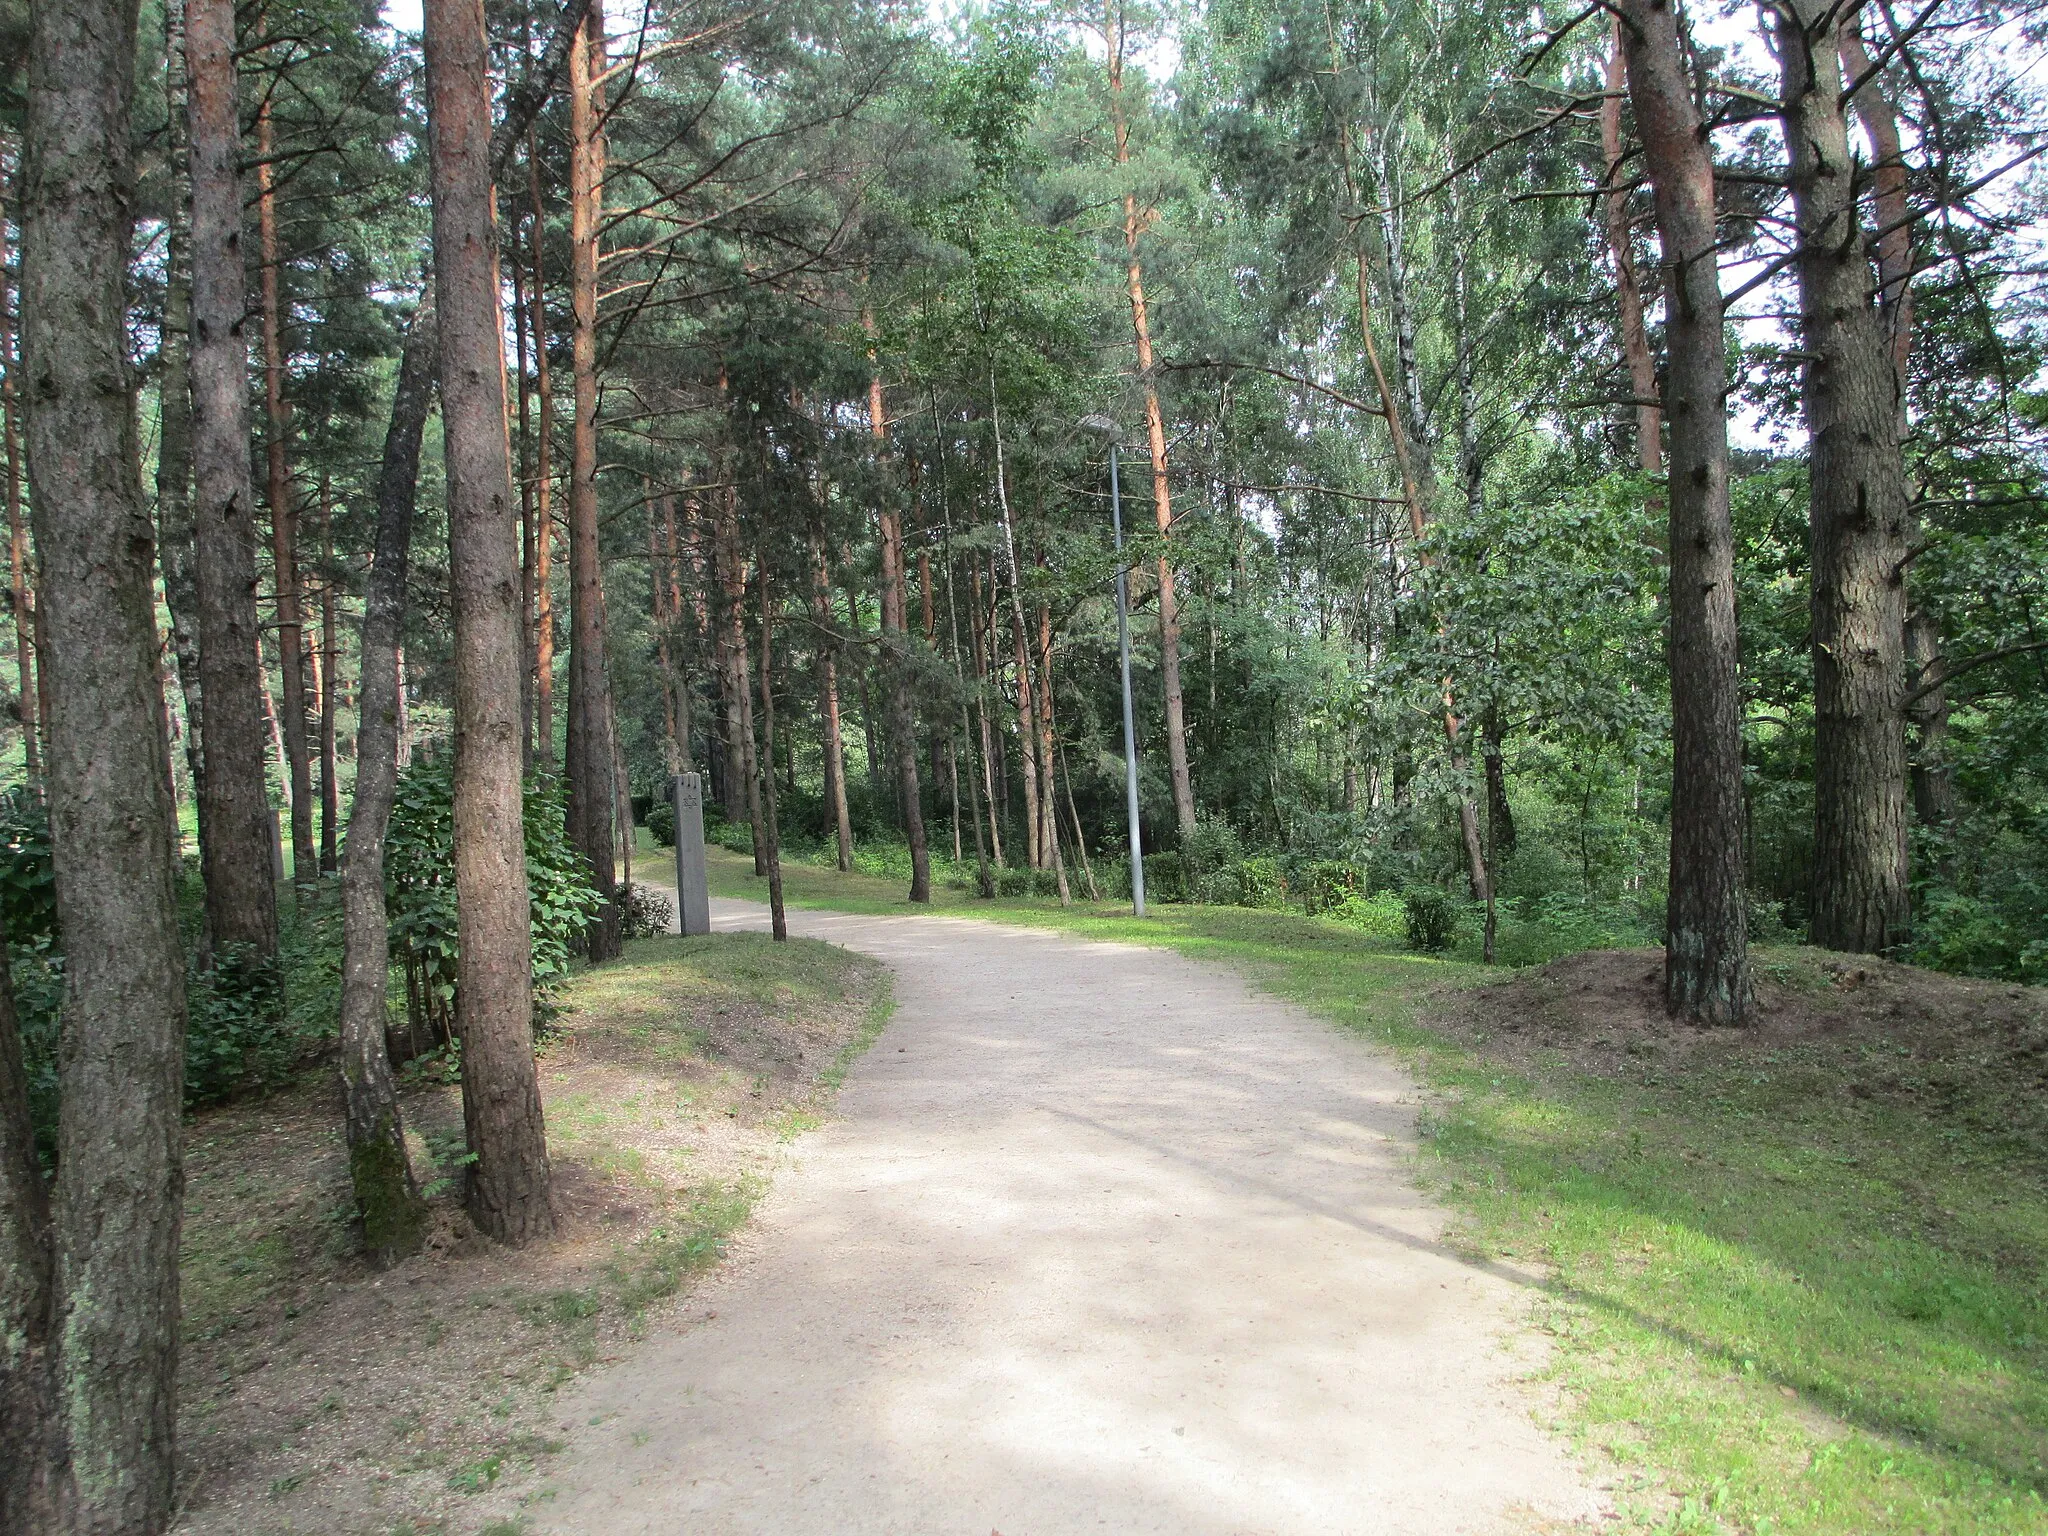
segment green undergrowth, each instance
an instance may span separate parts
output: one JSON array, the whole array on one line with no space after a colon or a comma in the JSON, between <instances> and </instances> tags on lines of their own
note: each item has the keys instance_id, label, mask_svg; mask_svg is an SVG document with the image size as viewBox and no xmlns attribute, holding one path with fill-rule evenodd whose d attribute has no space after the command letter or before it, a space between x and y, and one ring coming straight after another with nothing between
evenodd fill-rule
<instances>
[{"instance_id":1,"label":"green undergrowth","mask_svg":"<svg viewBox=\"0 0 2048 1536\"><path fill-rule=\"evenodd\" d=\"M1118 908L972 899L940 892L939 911L1160 946L1239 967L1264 987L1397 1052L1432 1092L1421 1125L1420 1175L1457 1213L1452 1243L1475 1263L1504 1259L1529 1276L1534 1321L1560 1342L1551 1355L1562 1429L1606 1466L1624 1529L1711 1533L2048 1533L2048 1303L2048 1152L2023 1128L2039 1120L2002 1100L2022 1091L1994 1056L1934 1063L1869 1028L1786 1043L1698 1051L1646 1065L1619 1049L1614 1069L1593 1070L1550 1052L1510 1054L1480 1031L1434 1027L1461 988L1501 976L1455 960L1422 956L1340 924L1272 911L1169 905L1141 921ZM898 884L797 866L784 871L790 903L872 913L912 912ZM1822 984L1816 955L1791 949L1763 952L1764 969L1783 985ZM713 854L714 891L760 899L749 862Z\"/></svg>"}]
</instances>

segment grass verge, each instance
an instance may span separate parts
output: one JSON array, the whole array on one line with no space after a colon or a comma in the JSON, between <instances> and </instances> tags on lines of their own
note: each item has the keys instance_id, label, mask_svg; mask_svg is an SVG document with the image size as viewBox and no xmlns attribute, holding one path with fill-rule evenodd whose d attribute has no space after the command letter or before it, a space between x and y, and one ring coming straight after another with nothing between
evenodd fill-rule
<instances>
[{"instance_id":1,"label":"grass verge","mask_svg":"<svg viewBox=\"0 0 2048 1536\"><path fill-rule=\"evenodd\" d=\"M1459 1215L1454 1241L1477 1256L1510 1256L1543 1270L1534 1323L1562 1341L1553 1358L1566 1433L1609 1465L1625 1529L1692 1533L2048 1533L2048 1184L2040 1092L2048 1019L2039 989L1996 988L1887 966L1884 986L1809 950L1762 951L1769 994L1817 1023L1802 1034L1664 1035L1627 996L1573 1007L1548 1035L1524 1027L1552 1007L1541 975L1501 982L1500 973L1408 953L1343 927L1279 912L1169 905L1140 922L1123 909L1031 901L980 902L944 891L939 910L1159 946L1237 966L1268 989L1399 1053L1432 1092L1422 1123L1421 1176ZM791 904L876 913L913 912L897 883L793 865L783 872ZM713 890L760 900L748 860L713 852Z\"/></svg>"}]
</instances>

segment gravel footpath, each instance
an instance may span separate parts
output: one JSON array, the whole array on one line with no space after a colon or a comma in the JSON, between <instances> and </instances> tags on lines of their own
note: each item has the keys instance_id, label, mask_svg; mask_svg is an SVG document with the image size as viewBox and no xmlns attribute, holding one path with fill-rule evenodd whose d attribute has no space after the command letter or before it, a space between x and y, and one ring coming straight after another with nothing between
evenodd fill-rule
<instances>
[{"instance_id":1,"label":"gravel footpath","mask_svg":"<svg viewBox=\"0 0 2048 1536\"><path fill-rule=\"evenodd\" d=\"M977 920L791 913L791 930L860 949L895 968L898 1007L885 1034L849 1075L833 1123L804 1137L726 1266L698 1292L683 1324L564 1394L573 1443L550 1470L555 1495L529 1509L536 1530L597 1536L1115 1533L1429 1533L1527 1531L1598 1520L1604 1501L1536 1422L1526 1376L1542 1352L1521 1327L1520 1276L1462 1261L1438 1244L1444 1216L1410 1182L1415 1086L1380 1054L1222 970L1149 948L1097 943ZM764 907L716 901L718 927L765 927Z\"/></svg>"}]
</instances>

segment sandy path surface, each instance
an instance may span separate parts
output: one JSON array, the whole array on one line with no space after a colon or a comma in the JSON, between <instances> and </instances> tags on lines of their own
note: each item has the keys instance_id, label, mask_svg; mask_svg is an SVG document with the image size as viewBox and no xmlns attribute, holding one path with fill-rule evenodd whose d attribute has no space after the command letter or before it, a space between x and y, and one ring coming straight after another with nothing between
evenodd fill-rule
<instances>
[{"instance_id":1,"label":"sandy path surface","mask_svg":"<svg viewBox=\"0 0 2048 1536\"><path fill-rule=\"evenodd\" d=\"M1514 1278L1463 1263L1436 1245L1443 1217L1409 1183L1413 1085L1376 1053L1224 972L1159 950L1088 942L981 921L791 913L792 929L876 955L896 969L898 1008L886 1032L848 1078L834 1123L804 1138L727 1266L693 1299L685 1324L564 1396L574 1443L551 1470L556 1497L531 1509L538 1530L608 1536L642 1533L991 1533L1429 1533L1521 1531L1598 1516L1600 1498L1532 1419L1532 1400L1516 1381L1540 1355L1513 1337L1521 1303ZM720 928L765 926L765 908L718 901Z\"/></svg>"}]
</instances>

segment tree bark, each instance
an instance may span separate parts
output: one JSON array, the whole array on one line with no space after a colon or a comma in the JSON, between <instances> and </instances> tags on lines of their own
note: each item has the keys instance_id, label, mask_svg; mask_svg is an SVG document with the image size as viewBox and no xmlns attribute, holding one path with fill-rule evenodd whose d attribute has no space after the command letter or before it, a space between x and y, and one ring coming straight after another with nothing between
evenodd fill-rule
<instances>
[{"instance_id":1,"label":"tree bark","mask_svg":"<svg viewBox=\"0 0 2048 1536\"><path fill-rule=\"evenodd\" d=\"M555 533L552 509L552 454L553 408L545 308L544 217L535 138L529 134L528 155L529 190L533 214L531 324L534 343L536 411L535 504L536 542L533 553L534 623L533 638L533 723L535 756L544 764L554 763L553 682L555 650L552 587L552 554Z\"/></svg>"},{"instance_id":2,"label":"tree bark","mask_svg":"<svg viewBox=\"0 0 2048 1536\"><path fill-rule=\"evenodd\" d=\"M674 495L666 495L663 501L665 528L665 570L668 589L667 603L672 643L678 650L673 688L677 723L678 771L687 770L694 761L694 710L689 669L693 632L685 625L681 578L682 552L678 529Z\"/></svg>"},{"instance_id":3,"label":"tree bark","mask_svg":"<svg viewBox=\"0 0 2048 1536\"><path fill-rule=\"evenodd\" d=\"M1908 174L1897 117L1881 76L1870 80L1853 100L1870 145L1874 211L1882 233L1877 241L1882 321L1894 371L1898 436L1903 447L1907 433L1908 368L1912 346L1914 242L1909 215ZM1954 769L1948 750L1950 710L1946 686L1922 687L1946 671L1943 641L1936 615L1922 602L1914 601L1909 579L1904 644L1910 699L1906 708L1915 743L1910 774L1915 815L1922 825L1939 831L1952 825L1956 812ZM1861 38L1859 13L1845 17L1840 29L1846 75L1861 79L1871 71L1871 60ZM1917 520L1909 504L1917 498L1909 481L1907 543L1918 543Z\"/></svg>"},{"instance_id":4,"label":"tree bark","mask_svg":"<svg viewBox=\"0 0 2048 1536\"><path fill-rule=\"evenodd\" d=\"M321 814L319 868L324 875L336 872L339 801L337 730L338 635L336 625L336 598L333 559L331 488L323 474L320 501L320 531L321 545L319 651L319 745Z\"/></svg>"},{"instance_id":5,"label":"tree bark","mask_svg":"<svg viewBox=\"0 0 2048 1536\"><path fill-rule=\"evenodd\" d=\"M762 709L763 760L759 792L763 804L772 937L775 942L787 942L788 935L779 852L779 830L774 769L775 755L775 725L773 691L773 661L774 631L769 569L757 552L761 609L761 660L759 680Z\"/></svg>"},{"instance_id":6,"label":"tree bark","mask_svg":"<svg viewBox=\"0 0 2048 1536\"><path fill-rule=\"evenodd\" d=\"M505 427L505 391L491 196L488 51L481 0L425 0L424 19L433 197L433 238L455 643L454 861L460 934L456 1028L461 1037L465 1121L473 1163L467 1206L481 1231L502 1243L522 1244L552 1231L549 1164L532 1045L529 908L524 860L518 674L520 663L518 564Z\"/></svg>"},{"instance_id":7,"label":"tree bark","mask_svg":"<svg viewBox=\"0 0 2048 1536\"><path fill-rule=\"evenodd\" d=\"M11 595L15 645L19 712L23 735L26 774L31 783L39 783L43 773L33 640L33 587L21 494L22 478L15 317L9 289L6 220L0 210L0 371L0 442L4 442ZM184 303L177 292L177 262L184 238L174 203L166 303ZM172 318L167 307L164 376L167 402L174 370L178 384L185 382L182 345L172 357ZM182 139L174 130L170 151L175 181L182 161ZM0 202L12 182L0 165ZM167 403L163 453L171 455ZM167 8L167 27L180 25L169 18L180 9L174 1ZM189 405L181 416L189 434ZM189 435L183 441L189 473Z\"/></svg>"},{"instance_id":8,"label":"tree bark","mask_svg":"<svg viewBox=\"0 0 2048 1536\"><path fill-rule=\"evenodd\" d=\"M1017 672L1017 725L1025 806L1026 862L1030 869L1044 866L1040 838L1041 824L1038 800L1033 695L1027 646L1027 624L1021 594L1021 577L1013 518L1008 491L1000 412L992 370L990 382L991 418L995 451L995 478L1001 514L1014 655ZM993 619L991 625L991 652L994 648Z\"/></svg>"},{"instance_id":9,"label":"tree bark","mask_svg":"<svg viewBox=\"0 0 2048 1536\"><path fill-rule=\"evenodd\" d=\"M993 862L999 867L1004 863L999 816L993 741L997 735L989 718L987 698L993 664L993 615L984 601L980 565L971 562L971 587L976 609L970 618L970 632L977 682L974 698L974 713L979 739L983 784L987 797L988 826ZM985 612L990 614L986 630L981 619Z\"/></svg>"},{"instance_id":10,"label":"tree bark","mask_svg":"<svg viewBox=\"0 0 2048 1536\"><path fill-rule=\"evenodd\" d=\"M865 642L858 597L849 576L844 594L848 616L848 629L862 658L861 664L854 670L859 689L867 781L876 810L886 815L886 802L876 795L877 788L886 776L886 750L876 732L876 714L869 685L869 669L865 657Z\"/></svg>"},{"instance_id":11,"label":"tree bark","mask_svg":"<svg viewBox=\"0 0 2048 1536\"><path fill-rule=\"evenodd\" d=\"M1811 942L1839 950L1879 953L1906 938L1910 924L1906 801L1904 565L1908 500L1898 437L1898 378L1883 329L1857 205L1856 170L1849 147L1836 10L1813 0L1789 0L1777 15L1784 126L1797 231L1805 371L1803 398L1809 433L1811 607L1815 689L1815 841L1812 880Z\"/></svg>"},{"instance_id":12,"label":"tree bark","mask_svg":"<svg viewBox=\"0 0 2048 1536\"><path fill-rule=\"evenodd\" d=\"M358 698L357 778L346 839L342 876L344 952L340 1014L341 1072L352 1181L366 1254L381 1268L417 1250L422 1235L425 1210L405 1146L402 1118L386 1043L386 998L390 960L384 878L385 844L398 770L399 662L421 441L432 395L438 340L431 288L423 295L402 354L378 482L376 547L364 595Z\"/></svg>"},{"instance_id":13,"label":"tree bark","mask_svg":"<svg viewBox=\"0 0 2048 1536\"><path fill-rule=\"evenodd\" d=\"M649 572L649 587L663 705L664 729L663 742L665 771L671 776L684 770L685 754L678 736L678 689L672 639L677 616L670 602L675 583L673 569L675 525L672 499L665 494L656 499L649 481L643 476L643 488L647 497ZM656 520L658 510L665 520L668 536L666 552L662 540L662 524Z\"/></svg>"},{"instance_id":14,"label":"tree bark","mask_svg":"<svg viewBox=\"0 0 2048 1536\"><path fill-rule=\"evenodd\" d=\"M162 1532L169 1523L174 1476L185 1005L183 955L167 849L176 830L157 661L151 520L142 496L125 315L136 189L132 129L137 14L131 0L73 0L32 11L23 185L22 318L28 476L41 576L42 670L49 697L47 779L56 901L67 961L54 1234L50 1464L57 1529L88 1536Z\"/></svg>"},{"instance_id":15,"label":"tree bark","mask_svg":"<svg viewBox=\"0 0 2048 1536\"><path fill-rule=\"evenodd\" d=\"M877 509L882 575L881 618L883 669L898 795L913 871L908 900L924 904L930 901L929 855L923 816L914 713L910 697L909 674L910 667L904 547L901 530L901 515L886 493ZM868 404L871 434L878 465L886 451L887 431L883 392L879 374L873 371L874 352L871 344ZM863 324L871 340L875 331L871 315L863 313Z\"/></svg>"},{"instance_id":16,"label":"tree bark","mask_svg":"<svg viewBox=\"0 0 2048 1536\"><path fill-rule=\"evenodd\" d=\"M256 164L266 421L267 501L270 513L280 678L280 710L287 767L294 886L311 883L319 869L313 830L313 802L308 742L302 588L298 566L299 514L287 457L291 415L284 391L285 373L282 338L281 259L276 220L271 109L267 95L258 110Z\"/></svg>"},{"instance_id":17,"label":"tree bark","mask_svg":"<svg viewBox=\"0 0 2048 1536\"><path fill-rule=\"evenodd\" d=\"M760 788L751 697L752 689L745 619L746 574L737 515L737 492L729 457L724 488L719 491L714 536L714 559L722 600L720 615L725 671L723 678L728 736L728 769L739 781L736 788L749 821L757 878L768 875L766 830Z\"/></svg>"},{"instance_id":18,"label":"tree bark","mask_svg":"<svg viewBox=\"0 0 2048 1536\"><path fill-rule=\"evenodd\" d=\"M599 225L601 221L604 145L599 124L604 50L601 6L592 4L569 60L572 359L574 401L569 498L570 629L567 815L570 840L582 855L604 905L585 931L586 954L594 963L615 958L621 951L614 859L613 766L604 727L607 687L601 562L598 538L596 324Z\"/></svg>"},{"instance_id":19,"label":"tree bark","mask_svg":"<svg viewBox=\"0 0 2048 1536\"><path fill-rule=\"evenodd\" d=\"M1157 387L1139 244L1141 231L1150 214L1141 217L1134 192L1126 189L1123 200L1127 295L1132 317L1139 373L1143 386L1156 522L1163 543L1158 565L1159 630L1170 770L1178 831L1184 840L1193 834L1196 817L1186 737L1180 662L1180 636L1175 579L1171 560L1164 551L1171 546L1172 516L1167 445ZM1106 21L1110 99L1116 163L1121 169L1129 163L1128 126L1123 104L1124 13L1120 0L1111 0Z\"/></svg>"},{"instance_id":20,"label":"tree bark","mask_svg":"<svg viewBox=\"0 0 2048 1536\"><path fill-rule=\"evenodd\" d=\"M190 355L195 483L195 588L198 607L199 667L206 710L200 816L207 919L216 961L239 951L264 962L276 956L277 919L264 762L263 684L257 604L255 499L250 474L247 406L249 363L242 240L241 139L236 97L235 16L232 0L186 0L188 103L192 201L192 340Z\"/></svg>"},{"instance_id":21,"label":"tree bark","mask_svg":"<svg viewBox=\"0 0 2048 1536\"><path fill-rule=\"evenodd\" d=\"M1602 198L1605 231L1614 272L1622 349L1634 401L1635 437L1638 466L1643 475L1654 477L1662 473L1662 417L1655 366L1635 263L1628 195L1622 184L1623 147L1621 133L1622 96L1626 90L1626 69L1620 16L1613 21L1613 38L1606 67L1606 95L1600 108L1605 190Z\"/></svg>"},{"instance_id":22,"label":"tree bark","mask_svg":"<svg viewBox=\"0 0 2048 1536\"><path fill-rule=\"evenodd\" d=\"M1052 629L1049 608L1041 602L1038 613L1037 678L1039 685L1036 698L1037 710L1038 754L1041 775L1040 802L1043 819L1042 845L1055 874L1058 893L1063 906L1070 903L1071 893L1060 844L1052 669Z\"/></svg>"},{"instance_id":23,"label":"tree bark","mask_svg":"<svg viewBox=\"0 0 2048 1536\"><path fill-rule=\"evenodd\" d=\"M1665 978L1667 1008L1702 1023L1745 1023L1752 997L1743 888L1742 737L1732 533L1728 495L1727 384L1711 151L1700 122L1670 0L1622 0L1623 40L1629 90L1653 188L1666 282L1667 387L1664 402L1669 418L1670 669L1673 717L1673 769Z\"/></svg>"},{"instance_id":24,"label":"tree bark","mask_svg":"<svg viewBox=\"0 0 2048 1536\"><path fill-rule=\"evenodd\" d=\"M522 739L529 773L532 767L533 746L535 595L536 524L531 460L529 346L530 306L527 299L526 268L520 256L520 232L526 223L517 211L511 218L509 269L512 289L512 328L515 342L516 420L514 476L519 498L522 651L521 699L522 703ZM536 220L534 238L537 244L540 231Z\"/></svg>"},{"instance_id":25,"label":"tree bark","mask_svg":"<svg viewBox=\"0 0 2048 1536\"><path fill-rule=\"evenodd\" d=\"M830 575L822 531L812 531L811 552L814 574L812 605L814 620L819 633L818 663L826 797L832 813L836 844L837 868L842 872L851 872L853 845L846 789L844 748L838 680L839 643L832 627Z\"/></svg>"}]
</instances>

